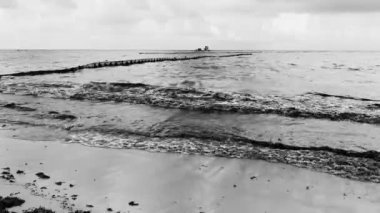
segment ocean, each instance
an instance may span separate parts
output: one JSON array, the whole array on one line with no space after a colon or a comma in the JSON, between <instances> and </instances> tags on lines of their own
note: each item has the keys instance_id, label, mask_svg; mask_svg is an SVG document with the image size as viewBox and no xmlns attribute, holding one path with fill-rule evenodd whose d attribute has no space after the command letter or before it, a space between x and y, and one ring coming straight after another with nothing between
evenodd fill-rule
<instances>
[{"instance_id":1,"label":"ocean","mask_svg":"<svg viewBox=\"0 0 380 213\"><path fill-rule=\"evenodd\" d=\"M15 137L32 140L53 139L68 143L74 143L105 148L140 149L151 151L197 154L236 158L259 159L310 168L348 178L379 182L380 176L376 162L379 158L380 144L380 52L310 51L212 51L208 52L140 50L0 50L0 59L0 117L0 123L22 126L28 130L15 132ZM149 62L76 69L71 72L52 73L47 75L29 75L30 71L61 70L97 62L144 59L155 58L177 59ZM190 60L176 60L180 58L203 56ZM11 75L22 72L27 73L23 76ZM355 168L359 163L365 172Z\"/></svg>"}]
</instances>

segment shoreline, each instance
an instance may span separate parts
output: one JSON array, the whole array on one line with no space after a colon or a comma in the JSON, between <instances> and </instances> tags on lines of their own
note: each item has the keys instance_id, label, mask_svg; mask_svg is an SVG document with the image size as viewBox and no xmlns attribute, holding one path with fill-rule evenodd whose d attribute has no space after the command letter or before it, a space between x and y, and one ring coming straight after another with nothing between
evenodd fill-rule
<instances>
[{"instance_id":1,"label":"shoreline","mask_svg":"<svg viewBox=\"0 0 380 213\"><path fill-rule=\"evenodd\" d=\"M0 178L1 196L19 192L19 196L26 201L24 205L9 210L18 212L25 208L43 206L59 212L68 212L69 208L61 209L64 200L73 209L91 210L91 212L106 212L109 207L115 212L231 212L237 209L241 212L314 212L321 211L344 212L378 212L380 208L377 204L380 185L349 180L284 164L253 160L232 159L194 155L155 153L145 151L88 147L77 144L68 144L55 141L34 141L9 138L12 131L1 129L0 134L0 168L9 167L12 172L23 170L26 175L15 175L15 183L10 183ZM39 179L35 175L38 171L51 176L48 180ZM136 206L128 205L132 201L140 205ZM71 195L77 195L75 201ZM63 182L60 186L55 183ZM92 208L85 207L93 204Z\"/></svg>"},{"instance_id":2,"label":"shoreline","mask_svg":"<svg viewBox=\"0 0 380 213\"><path fill-rule=\"evenodd\" d=\"M230 137L214 135L209 131L205 131L201 129L193 129L195 132L162 132L161 127L165 127L165 123L159 125L153 128L149 128L150 133L132 131L108 126L98 127L81 127L77 129L65 120L64 123L58 123L37 125L22 122L18 124L8 122L1 127L0 130L4 130L9 137L30 140L42 140L47 141L54 140L70 144L79 144L92 147L108 148L126 150L140 150L157 153L171 153L184 154L193 156L222 157L229 159L263 160L268 162L277 163L282 163L319 172L323 172L329 174L353 180L367 182L380 183L380 174L378 158L378 153L370 151L364 152L360 152L340 149L336 149L329 147L305 147L289 145L285 144L250 140L244 138L228 136ZM52 116L62 115L58 113ZM44 123L48 120L44 117ZM67 126L71 129L63 128ZM209 133L212 137L207 137ZM17 122L23 121L19 119Z\"/></svg>"}]
</instances>

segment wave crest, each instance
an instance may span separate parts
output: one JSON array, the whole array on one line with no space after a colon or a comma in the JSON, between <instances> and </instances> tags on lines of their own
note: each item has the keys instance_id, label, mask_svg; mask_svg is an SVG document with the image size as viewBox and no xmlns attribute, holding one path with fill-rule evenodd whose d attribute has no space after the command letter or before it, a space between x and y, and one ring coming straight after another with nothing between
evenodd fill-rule
<instances>
[{"instance_id":1,"label":"wave crest","mask_svg":"<svg viewBox=\"0 0 380 213\"><path fill-rule=\"evenodd\" d=\"M284 116L299 118L327 119L335 121L345 120L363 123L376 124L380 123L380 111L376 109L380 103L379 101L366 99L315 93L308 93L292 97L267 96L263 96L256 94L249 94L218 92L201 89L197 89L190 87L167 87L151 85L140 83L118 82L94 82L83 84L78 84L67 82L62 82L58 83L52 82L31 83L29 82L12 82L11 78L9 81L0 81L0 91L6 93L39 96L78 100L101 101L127 102L137 104L145 104L158 107L183 109L188 110L195 110L207 112L215 112L219 111L226 112L276 114Z\"/></svg>"}]
</instances>

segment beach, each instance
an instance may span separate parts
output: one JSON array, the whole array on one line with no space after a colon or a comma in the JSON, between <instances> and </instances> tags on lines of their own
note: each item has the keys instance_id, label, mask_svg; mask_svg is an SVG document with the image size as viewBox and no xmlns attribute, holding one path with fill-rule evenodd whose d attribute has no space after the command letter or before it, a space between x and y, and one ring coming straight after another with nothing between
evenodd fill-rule
<instances>
[{"instance_id":1,"label":"beach","mask_svg":"<svg viewBox=\"0 0 380 213\"><path fill-rule=\"evenodd\" d=\"M380 208L378 204L380 186L376 184L354 181L283 164L276 164L258 160L250 160L232 159L181 154L153 153L144 151L97 148L46 140L42 141L12 138L12 127L7 127L0 130L0 168L9 167L11 172L22 170L25 174L15 174L15 184L0 179L1 195L6 196L12 193L26 201L24 205L9 210L19 212L24 209L42 206L61 212L79 209L94 212L106 212L109 207L115 212L270 212L378 212ZM50 179L39 179L35 174L39 172L49 175ZM129 205L133 201L137 206Z\"/></svg>"},{"instance_id":2,"label":"beach","mask_svg":"<svg viewBox=\"0 0 380 213\"><path fill-rule=\"evenodd\" d=\"M271 0L176 1L158 0L0 0L0 137L0 213L255 213L380 213L380 39L380 1L328 0L304 1Z\"/></svg>"},{"instance_id":3,"label":"beach","mask_svg":"<svg viewBox=\"0 0 380 213\"><path fill-rule=\"evenodd\" d=\"M2 174L0 180L0 209L15 212L35 213L40 206L53 212L76 213L99 212L268 212L379 212L380 154L379 115L380 97L374 93L366 93L367 85L361 78L370 79L376 66L374 59L365 67L352 73L352 66L348 60L354 55L365 55L369 53L311 52L244 52L214 51L197 53L169 51L149 52L150 58L142 58L149 53L134 51L75 51L47 50L43 51L2 51L0 55L4 60L0 83L0 166ZM348 88L358 87L354 92L335 87L336 83ZM345 65L337 66L334 58L339 56ZM331 81L320 81L322 75L331 76ZM300 88L295 90L291 84L285 85L290 80ZM320 63L333 63L328 68ZM316 75L314 69L317 65L320 73ZM51 57L55 57L56 63L51 64ZM319 60L311 64L310 58ZM91 63L90 59L100 59ZM339 74L345 78L336 78Z\"/></svg>"}]
</instances>

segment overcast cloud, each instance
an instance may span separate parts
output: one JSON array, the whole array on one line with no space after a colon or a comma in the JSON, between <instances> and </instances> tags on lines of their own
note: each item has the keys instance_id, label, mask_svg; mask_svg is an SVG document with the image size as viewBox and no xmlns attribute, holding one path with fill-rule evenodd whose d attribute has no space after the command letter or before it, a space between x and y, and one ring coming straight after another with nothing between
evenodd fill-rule
<instances>
[{"instance_id":1,"label":"overcast cloud","mask_svg":"<svg viewBox=\"0 0 380 213\"><path fill-rule=\"evenodd\" d=\"M194 49L199 46L208 45L216 49L325 49L380 50L380 1L375 0L221 0L0 0L0 48L61 48L68 49L75 48L118 49Z\"/></svg>"}]
</instances>

